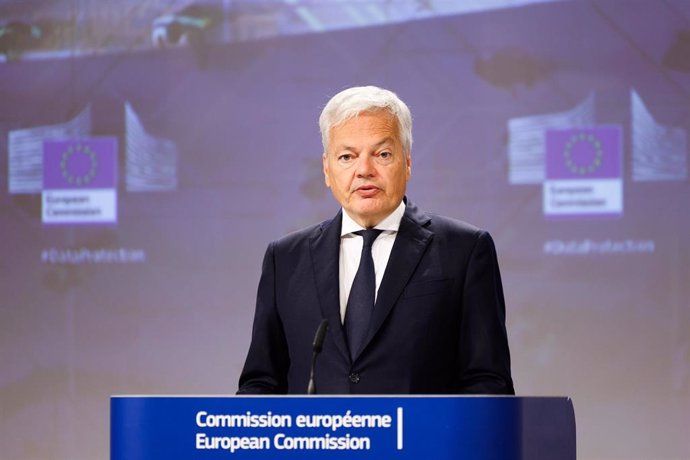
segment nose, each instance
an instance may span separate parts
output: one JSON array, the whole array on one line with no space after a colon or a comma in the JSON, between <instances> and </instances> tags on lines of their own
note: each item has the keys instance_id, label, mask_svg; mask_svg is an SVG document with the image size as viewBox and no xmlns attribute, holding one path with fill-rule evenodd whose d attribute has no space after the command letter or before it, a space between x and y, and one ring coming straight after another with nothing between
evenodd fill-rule
<instances>
[{"instance_id":1,"label":"nose","mask_svg":"<svg viewBox=\"0 0 690 460\"><path fill-rule=\"evenodd\" d=\"M361 154L358 159L357 168L357 173L358 177L372 177L375 173L375 168L374 159L372 155L366 154Z\"/></svg>"}]
</instances>

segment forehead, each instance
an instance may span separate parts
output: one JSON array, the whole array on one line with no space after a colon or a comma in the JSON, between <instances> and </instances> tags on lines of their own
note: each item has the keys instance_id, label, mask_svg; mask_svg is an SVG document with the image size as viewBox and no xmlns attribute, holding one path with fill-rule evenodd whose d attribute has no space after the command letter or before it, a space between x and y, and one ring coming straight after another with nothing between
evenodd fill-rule
<instances>
[{"instance_id":1,"label":"forehead","mask_svg":"<svg viewBox=\"0 0 690 460\"><path fill-rule=\"evenodd\" d=\"M331 147L338 147L356 141L364 141L379 142L389 138L394 142L400 143L398 122L394 115L385 110L363 112L357 116L349 119L341 124L331 128L329 139L329 143Z\"/></svg>"}]
</instances>

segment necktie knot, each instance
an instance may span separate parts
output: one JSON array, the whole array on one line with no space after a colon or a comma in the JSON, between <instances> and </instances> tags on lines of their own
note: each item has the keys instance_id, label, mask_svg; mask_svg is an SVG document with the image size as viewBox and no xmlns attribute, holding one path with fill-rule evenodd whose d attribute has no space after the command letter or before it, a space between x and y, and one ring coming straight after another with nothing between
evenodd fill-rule
<instances>
[{"instance_id":1,"label":"necktie knot","mask_svg":"<svg viewBox=\"0 0 690 460\"><path fill-rule=\"evenodd\" d=\"M371 247L376 239L382 232L382 230L376 229L365 229L367 230L362 230L354 232L356 234L362 236L364 241L363 244L364 247Z\"/></svg>"}]
</instances>

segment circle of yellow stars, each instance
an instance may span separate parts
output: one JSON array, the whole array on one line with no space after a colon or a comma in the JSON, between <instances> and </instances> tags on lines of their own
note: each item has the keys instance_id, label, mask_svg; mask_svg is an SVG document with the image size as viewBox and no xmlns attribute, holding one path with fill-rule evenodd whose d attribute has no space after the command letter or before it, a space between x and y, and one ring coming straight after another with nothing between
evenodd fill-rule
<instances>
[{"instance_id":1,"label":"circle of yellow stars","mask_svg":"<svg viewBox=\"0 0 690 460\"><path fill-rule=\"evenodd\" d=\"M572 172L579 175L584 175L592 173L601 167L603 156L603 151L601 143L594 134L580 133L570 137L567 142L564 149L564 155L566 167ZM572 159L572 149L578 142L584 142L588 143L594 148L595 152L594 157L590 163L586 165L579 165Z\"/></svg>"},{"instance_id":2,"label":"circle of yellow stars","mask_svg":"<svg viewBox=\"0 0 690 460\"><path fill-rule=\"evenodd\" d=\"M60 167L62 174L66 181L73 185L79 186L88 184L95 178L98 164L96 153L91 148L83 144L78 143L69 147L62 155L60 163ZM85 174L77 176L70 174L68 167L68 163L71 157L76 154L83 154L89 157L90 161L90 165L89 169Z\"/></svg>"}]
</instances>

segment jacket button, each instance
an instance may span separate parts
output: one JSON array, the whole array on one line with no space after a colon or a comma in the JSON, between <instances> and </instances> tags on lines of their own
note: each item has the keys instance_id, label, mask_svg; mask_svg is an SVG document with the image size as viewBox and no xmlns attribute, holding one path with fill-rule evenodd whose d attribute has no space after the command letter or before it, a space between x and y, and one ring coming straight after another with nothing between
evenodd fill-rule
<instances>
[{"instance_id":1,"label":"jacket button","mask_svg":"<svg viewBox=\"0 0 690 460\"><path fill-rule=\"evenodd\" d=\"M357 373L354 372L349 374L349 378L350 382L355 384L359 382L360 381L360 377L358 373Z\"/></svg>"}]
</instances>

